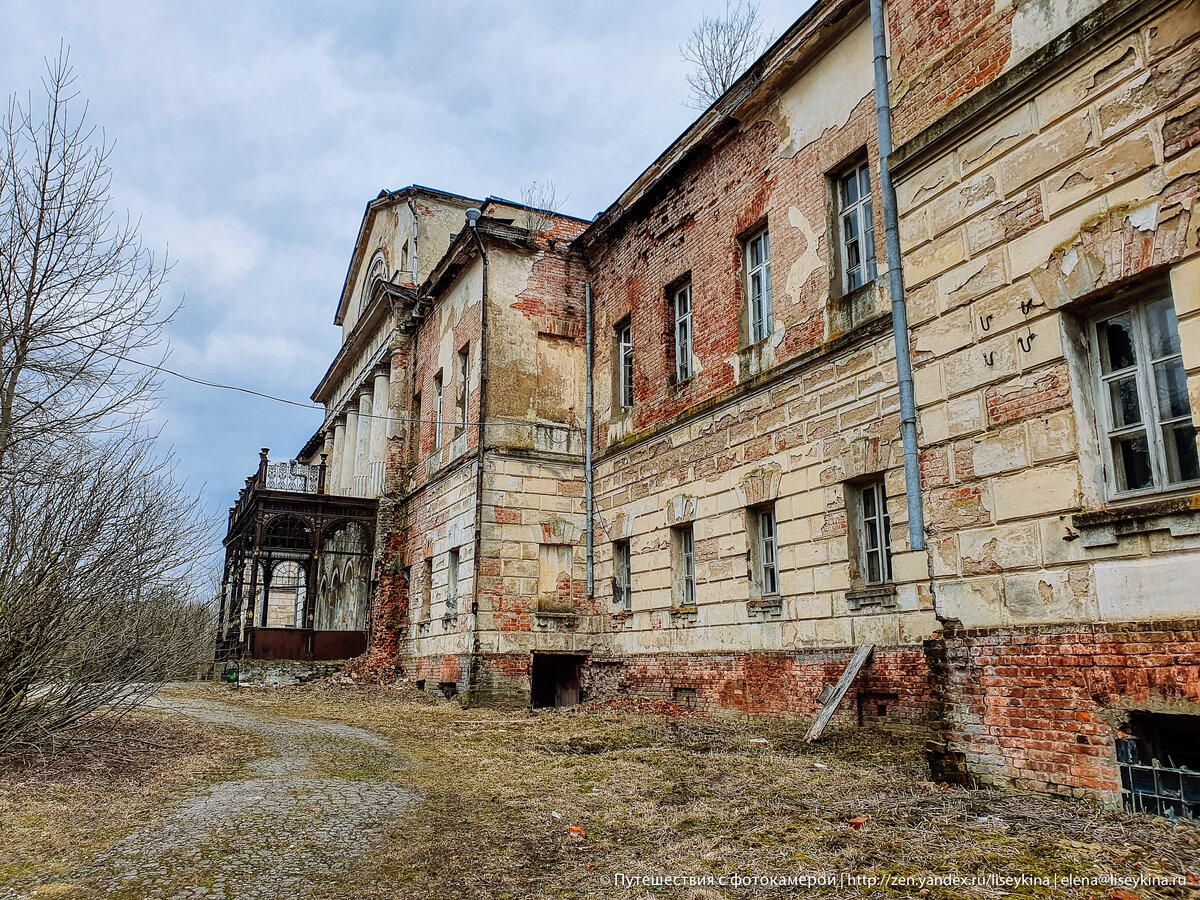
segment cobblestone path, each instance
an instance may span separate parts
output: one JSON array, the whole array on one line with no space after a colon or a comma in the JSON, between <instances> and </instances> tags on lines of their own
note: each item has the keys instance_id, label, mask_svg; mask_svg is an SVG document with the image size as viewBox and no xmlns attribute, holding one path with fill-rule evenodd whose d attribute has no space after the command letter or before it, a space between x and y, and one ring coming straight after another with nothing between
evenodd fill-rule
<instances>
[{"instance_id":1,"label":"cobblestone path","mask_svg":"<svg viewBox=\"0 0 1200 900\"><path fill-rule=\"evenodd\" d=\"M377 841L384 827L406 813L415 800L414 793L387 779L398 766L385 741L374 733L334 723L263 717L221 703L169 698L154 705L220 725L255 733L267 741L270 751L233 780L218 783L189 798L159 822L136 830L105 850L68 881L87 894L134 898L209 898L251 900L262 898L301 898L353 868L357 856Z\"/></svg>"}]
</instances>

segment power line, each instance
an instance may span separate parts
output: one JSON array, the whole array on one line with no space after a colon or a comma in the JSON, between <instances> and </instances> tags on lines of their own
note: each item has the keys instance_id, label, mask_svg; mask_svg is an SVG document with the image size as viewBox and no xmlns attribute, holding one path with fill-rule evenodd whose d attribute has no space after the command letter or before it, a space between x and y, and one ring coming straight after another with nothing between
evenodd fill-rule
<instances>
[{"instance_id":1,"label":"power line","mask_svg":"<svg viewBox=\"0 0 1200 900\"><path fill-rule=\"evenodd\" d=\"M244 387L211 381L186 374L170 368L99 348L93 348L80 341L72 341L91 351L166 374L197 385L215 389L233 391L292 406L321 412L329 414L325 406L302 402L276 396ZM409 424L432 424L472 426L539 427L562 428L578 431L580 427L573 423L553 423L547 424L532 422L484 422L457 418L423 419L360 412L355 410L353 414L360 418L380 419L388 421Z\"/></svg>"}]
</instances>

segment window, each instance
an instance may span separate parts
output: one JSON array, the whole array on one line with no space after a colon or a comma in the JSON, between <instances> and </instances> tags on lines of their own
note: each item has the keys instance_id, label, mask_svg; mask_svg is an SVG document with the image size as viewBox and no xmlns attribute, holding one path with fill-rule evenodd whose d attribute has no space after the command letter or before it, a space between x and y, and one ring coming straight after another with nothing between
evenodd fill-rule
<instances>
[{"instance_id":1,"label":"window","mask_svg":"<svg viewBox=\"0 0 1200 900\"><path fill-rule=\"evenodd\" d=\"M633 384L633 355L631 321L627 319L622 323L616 327L618 406L623 411L631 409L634 403Z\"/></svg>"},{"instance_id":2,"label":"window","mask_svg":"<svg viewBox=\"0 0 1200 900\"><path fill-rule=\"evenodd\" d=\"M458 404L458 417L461 428L465 429L467 425L468 415L469 380L470 376L469 365L469 345L465 345L458 354L458 381L459 385Z\"/></svg>"},{"instance_id":3,"label":"window","mask_svg":"<svg viewBox=\"0 0 1200 900\"><path fill-rule=\"evenodd\" d=\"M774 596L779 594L779 580L776 519L773 506L748 510L748 517L751 521L750 534L753 544L751 548L754 572L762 596Z\"/></svg>"},{"instance_id":4,"label":"window","mask_svg":"<svg viewBox=\"0 0 1200 900\"><path fill-rule=\"evenodd\" d=\"M1095 349L1092 363L1097 367L1099 386L1097 412L1109 485L1117 495L1160 491L1200 480L1200 467L1173 302L1169 296L1140 302L1120 313L1094 322Z\"/></svg>"},{"instance_id":5,"label":"window","mask_svg":"<svg viewBox=\"0 0 1200 900\"><path fill-rule=\"evenodd\" d=\"M407 274L409 273L409 244L407 240L403 244L401 258L401 271Z\"/></svg>"},{"instance_id":6,"label":"window","mask_svg":"<svg viewBox=\"0 0 1200 900\"><path fill-rule=\"evenodd\" d=\"M676 377L677 384L689 379L693 373L692 357L693 347L692 314L692 295L690 282L676 290L673 299Z\"/></svg>"},{"instance_id":7,"label":"window","mask_svg":"<svg viewBox=\"0 0 1200 900\"><path fill-rule=\"evenodd\" d=\"M410 423L411 445L411 459L414 464L420 459L421 448L420 447L422 422L421 417L421 395L419 392L413 395L412 410L412 420Z\"/></svg>"},{"instance_id":8,"label":"window","mask_svg":"<svg viewBox=\"0 0 1200 900\"><path fill-rule=\"evenodd\" d=\"M622 609L628 611L632 609L632 588L631 549L629 540L613 541L613 564L614 568L613 589L613 602Z\"/></svg>"},{"instance_id":9,"label":"window","mask_svg":"<svg viewBox=\"0 0 1200 900\"><path fill-rule=\"evenodd\" d=\"M460 552L458 548L451 548L448 553L448 586L446 604L448 614L456 614L458 607L458 592L459 574Z\"/></svg>"},{"instance_id":10,"label":"window","mask_svg":"<svg viewBox=\"0 0 1200 900\"><path fill-rule=\"evenodd\" d=\"M887 509L887 501L883 480L881 478L865 484L860 488L858 542L860 558L860 571L863 582L868 585L879 585L892 581L892 566L890 542L890 519Z\"/></svg>"},{"instance_id":11,"label":"window","mask_svg":"<svg viewBox=\"0 0 1200 900\"><path fill-rule=\"evenodd\" d=\"M874 280L876 276L876 267L869 165L864 162L839 176L837 188L842 282L843 291L848 293Z\"/></svg>"},{"instance_id":12,"label":"window","mask_svg":"<svg viewBox=\"0 0 1200 900\"><path fill-rule=\"evenodd\" d=\"M433 564L432 558L428 558L423 561L422 580L422 593L421 616L422 620L428 620L431 614L432 602Z\"/></svg>"},{"instance_id":13,"label":"window","mask_svg":"<svg viewBox=\"0 0 1200 900\"><path fill-rule=\"evenodd\" d=\"M435 418L434 427L434 435L433 450L438 450L442 445L443 388L443 376L440 370L434 377L434 414Z\"/></svg>"},{"instance_id":14,"label":"window","mask_svg":"<svg viewBox=\"0 0 1200 900\"><path fill-rule=\"evenodd\" d=\"M768 337L773 330L768 230L764 229L747 240L745 249L747 290L749 304L750 342L756 343Z\"/></svg>"},{"instance_id":15,"label":"window","mask_svg":"<svg viewBox=\"0 0 1200 900\"><path fill-rule=\"evenodd\" d=\"M679 607L694 607L696 603L695 579L694 540L693 525L673 528L674 573L675 605Z\"/></svg>"}]
</instances>

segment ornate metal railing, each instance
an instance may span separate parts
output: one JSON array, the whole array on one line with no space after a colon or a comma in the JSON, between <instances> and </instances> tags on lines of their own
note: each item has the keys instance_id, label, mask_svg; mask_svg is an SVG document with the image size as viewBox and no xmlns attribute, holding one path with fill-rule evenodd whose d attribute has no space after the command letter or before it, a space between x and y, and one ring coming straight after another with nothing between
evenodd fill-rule
<instances>
[{"instance_id":1,"label":"ornate metal railing","mask_svg":"<svg viewBox=\"0 0 1200 900\"><path fill-rule=\"evenodd\" d=\"M265 471L265 489L270 490L303 493L317 493L319 482L319 467L293 461L269 463Z\"/></svg>"}]
</instances>

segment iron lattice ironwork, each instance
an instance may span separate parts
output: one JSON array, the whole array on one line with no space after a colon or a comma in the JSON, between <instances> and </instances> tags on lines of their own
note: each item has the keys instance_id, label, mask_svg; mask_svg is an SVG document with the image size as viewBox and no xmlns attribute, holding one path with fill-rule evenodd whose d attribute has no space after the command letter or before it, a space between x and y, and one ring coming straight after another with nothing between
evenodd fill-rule
<instances>
[{"instance_id":1,"label":"iron lattice ironwork","mask_svg":"<svg viewBox=\"0 0 1200 900\"><path fill-rule=\"evenodd\" d=\"M217 646L218 658L299 656L312 659L320 646L357 647L365 640L365 621L338 615L339 604L345 605L349 596L364 609L372 587L374 539L378 500L325 494L326 463L313 467L294 461L271 464L264 448L257 472L247 480L229 514ZM285 621L273 628L268 626L281 601L294 603L290 616L277 616Z\"/></svg>"}]
</instances>

